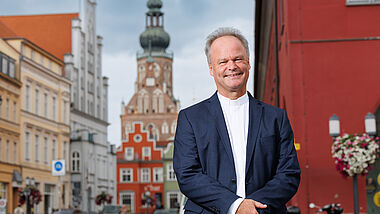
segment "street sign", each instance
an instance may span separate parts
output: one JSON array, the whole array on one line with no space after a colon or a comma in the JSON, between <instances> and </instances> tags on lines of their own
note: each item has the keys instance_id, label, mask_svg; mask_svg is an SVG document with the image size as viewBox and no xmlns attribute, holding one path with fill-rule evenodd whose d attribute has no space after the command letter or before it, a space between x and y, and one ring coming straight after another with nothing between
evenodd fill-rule
<instances>
[{"instance_id":1,"label":"street sign","mask_svg":"<svg viewBox=\"0 0 380 214\"><path fill-rule=\"evenodd\" d=\"M65 175L65 160L53 160L52 163L52 175L55 176L61 176Z\"/></svg>"},{"instance_id":2,"label":"street sign","mask_svg":"<svg viewBox=\"0 0 380 214\"><path fill-rule=\"evenodd\" d=\"M6 208L7 200L4 199L0 199L0 214L6 214Z\"/></svg>"}]
</instances>

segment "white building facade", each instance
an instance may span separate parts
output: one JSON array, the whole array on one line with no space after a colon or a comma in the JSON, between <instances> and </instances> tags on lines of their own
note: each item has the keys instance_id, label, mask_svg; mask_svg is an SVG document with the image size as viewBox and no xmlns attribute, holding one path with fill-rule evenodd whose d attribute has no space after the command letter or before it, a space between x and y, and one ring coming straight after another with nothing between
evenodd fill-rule
<instances>
[{"instance_id":1,"label":"white building facade","mask_svg":"<svg viewBox=\"0 0 380 214\"><path fill-rule=\"evenodd\" d=\"M91 213L98 212L103 207L95 205L95 199L97 195L104 192L113 196L112 204L116 204L116 158L114 147L107 141L108 111L108 78L102 75L102 37L96 34L96 3L92 0L82 0L81 5L80 17L72 19L72 54L65 54L65 70L69 75L72 82L71 92L70 151L70 155L72 198L72 205L80 209L85 213Z\"/></svg>"}]
</instances>

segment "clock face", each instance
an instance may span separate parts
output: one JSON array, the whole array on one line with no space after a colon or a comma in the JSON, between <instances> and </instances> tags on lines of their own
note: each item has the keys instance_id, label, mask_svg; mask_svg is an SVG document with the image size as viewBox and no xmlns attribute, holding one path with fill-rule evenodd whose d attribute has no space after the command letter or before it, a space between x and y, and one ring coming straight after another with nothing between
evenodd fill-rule
<instances>
[{"instance_id":1,"label":"clock face","mask_svg":"<svg viewBox=\"0 0 380 214\"><path fill-rule=\"evenodd\" d=\"M143 65L139 65L139 69L138 67L139 71L145 71L145 66Z\"/></svg>"}]
</instances>

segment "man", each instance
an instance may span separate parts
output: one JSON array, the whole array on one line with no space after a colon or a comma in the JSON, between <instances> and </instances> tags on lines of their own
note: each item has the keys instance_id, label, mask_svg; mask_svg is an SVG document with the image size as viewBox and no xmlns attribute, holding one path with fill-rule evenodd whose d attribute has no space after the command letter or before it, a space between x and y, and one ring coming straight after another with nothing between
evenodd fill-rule
<instances>
[{"instance_id":1,"label":"man","mask_svg":"<svg viewBox=\"0 0 380 214\"><path fill-rule=\"evenodd\" d=\"M214 79L218 91L210 98L181 111L178 116L177 127L174 146L174 167L181 192L189 198L184 208L186 213L226 213L230 214L259 213L272 213L277 214L286 213L285 203L296 193L300 178L300 170L295 149L293 143L293 134L285 111L261 102L255 99L247 92L246 87L250 68L248 43L238 30L231 28L219 28L208 36L205 51L209 66L210 74Z\"/></svg>"}]
</instances>

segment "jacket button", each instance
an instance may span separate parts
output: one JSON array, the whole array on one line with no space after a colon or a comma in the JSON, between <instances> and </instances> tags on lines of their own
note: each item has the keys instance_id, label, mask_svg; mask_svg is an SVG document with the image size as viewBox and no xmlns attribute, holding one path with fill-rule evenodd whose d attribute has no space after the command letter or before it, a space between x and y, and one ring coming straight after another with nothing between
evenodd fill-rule
<instances>
[{"instance_id":1,"label":"jacket button","mask_svg":"<svg viewBox=\"0 0 380 214\"><path fill-rule=\"evenodd\" d=\"M231 179L231 182L234 184L236 184L236 179Z\"/></svg>"}]
</instances>

